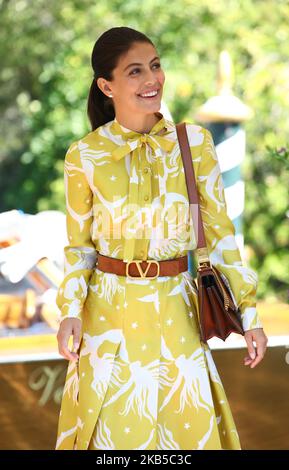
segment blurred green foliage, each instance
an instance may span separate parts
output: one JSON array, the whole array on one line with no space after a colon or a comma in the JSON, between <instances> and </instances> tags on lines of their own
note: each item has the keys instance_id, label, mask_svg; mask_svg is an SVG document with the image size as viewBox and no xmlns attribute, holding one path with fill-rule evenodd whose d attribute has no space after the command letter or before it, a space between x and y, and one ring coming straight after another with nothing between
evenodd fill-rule
<instances>
[{"instance_id":1,"label":"blurred green foliage","mask_svg":"<svg viewBox=\"0 0 289 470\"><path fill-rule=\"evenodd\" d=\"M246 182L245 241L252 249L250 264L257 269L259 276L258 297L277 297L288 302L289 261L288 158L286 150L289 122L289 69L288 54L289 32L289 5L287 0L212 0L192 1L147 0L143 3L132 0L117 0L93 2L89 0L50 1L0 0L1 107L0 156L0 211L18 208L30 213L48 209L65 209L63 190L63 157L70 143L91 131L85 109L91 79L90 56L95 41L102 32L114 26L129 26L145 32L154 42L162 59L162 66L166 74L164 98L176 122L185 119L193 122L196 109L216 92L216 67L220 50L227 49L231 55L235 70L234 93L255 110L255 118L245 123L247 134L247 149L243 172ZM276 147L286 149L280 153Z\"/></svg>"}]
</instances>

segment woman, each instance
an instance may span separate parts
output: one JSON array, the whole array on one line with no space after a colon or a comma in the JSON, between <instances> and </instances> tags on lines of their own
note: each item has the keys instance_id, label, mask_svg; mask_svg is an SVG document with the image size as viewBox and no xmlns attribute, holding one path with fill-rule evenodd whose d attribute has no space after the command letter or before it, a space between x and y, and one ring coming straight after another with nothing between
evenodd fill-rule
<instances>
[{"instance_id":1,"label":"woman","mask_svg":"<svg viewBox=\"0 0 289 470\"><path fill-rule=\"evenodd\" d=\"M69 361L59 420L57 449L241 449L240 442L227 399L208 346L200 341L197 298L187 264L187 253L197 245L188 235L188 225L181 216L176 223L176 208L188 209L188 198L175 125L159 112L165 77L156 48L144 34L127 27L116 27L107 31L97 40L92 53L94 76L89 95L88 112L93 131L70 145L65 158L65 182L69 246L65 247L65 276L58 292L57 303L61 311L61 321L58 334L59 352ZM201 126L186 124L200 195L207 242L210 256L230 281L233 292L241 309L249 355L243 363L254 368L264 356L267 340L255 308L256 274L242 264L234 236L234 227L227 215L221 176L211 133ZM207 176L215 171L214 188ZM68 340L73 334L73 350L68 349ZM153 260L141 263L132 260Z\"/></svg>"}]
</instances>

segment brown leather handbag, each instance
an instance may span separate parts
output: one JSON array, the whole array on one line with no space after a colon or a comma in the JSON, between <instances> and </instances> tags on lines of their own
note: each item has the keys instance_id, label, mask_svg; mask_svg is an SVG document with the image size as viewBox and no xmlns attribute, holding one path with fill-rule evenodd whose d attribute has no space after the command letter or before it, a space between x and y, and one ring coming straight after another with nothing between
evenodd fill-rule
<instances>
[{"instance_id":1,"label":"brown leather handbag","mask_svg":"<svg viewBox=\"0 0 289 470\"><path fill-rule=\"evenodd\" d=\"M211 264L207 247L199 202L196 182L191 153L186 128L185 121L176 125L177 134L181 151L192 218L194 221L193 207L197 207L198 224L193 224L194 228L198 226L198 234L195 233L197 242L196 252L198 264L197 269L197 284L194 278L194 282L198 293L200 332L201 341L205 342L215 336L225 341L231 332L244 335L241 319L241 313L236 303L228 280L224 274Z\"/></svg>"}]
</instances>

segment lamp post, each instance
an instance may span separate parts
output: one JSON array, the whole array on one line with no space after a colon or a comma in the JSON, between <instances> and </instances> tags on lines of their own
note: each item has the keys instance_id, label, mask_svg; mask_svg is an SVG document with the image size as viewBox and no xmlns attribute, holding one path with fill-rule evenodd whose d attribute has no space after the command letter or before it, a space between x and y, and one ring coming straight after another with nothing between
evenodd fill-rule
<instances>
[{"instance_id":1,"label":"lamp post","mask_svg":"<svg viewBox=\"0 0 289 470\"><path fill-rule=\"evenodd\" d=\"M236 241L241 253L244 254L243 219L245 192L244 182L242 176L241 165L245 156L246 140L246 136L245 131L242 126L243 122L253 117L253 110L241 101L238 97L234 96L232 91L233 71L230 55L226 50L220 53L218 68L218 79L217 84L218 94L208 99L205 104L200 107L195 114L194 119L205 125L206 128L211 131L217 154L224 184L224 188L228 214L234 225L236 230ZM192 265L192 259L190 259L189 266L190 272Z\"/></svg>"}]
</instances>

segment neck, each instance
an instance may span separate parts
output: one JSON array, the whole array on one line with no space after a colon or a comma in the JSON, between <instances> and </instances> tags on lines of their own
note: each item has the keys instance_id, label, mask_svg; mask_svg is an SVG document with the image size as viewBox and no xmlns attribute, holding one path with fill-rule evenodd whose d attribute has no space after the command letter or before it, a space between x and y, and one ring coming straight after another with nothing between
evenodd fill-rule
<instances>
[{"instance_id":1,"label":"neck","mask_svg":"<svg viewBox=\"0 0 289 470\"><path fill-rule=\"evenodd\" d=\"M149 133L155 124L160 120L161 116L158 111L152 114L140 116L134 116L133 118L130 116L124 115L120 113L116 113L115 117L118 123L124 127L138 133Z\"/></svg>"}]
</instances>

